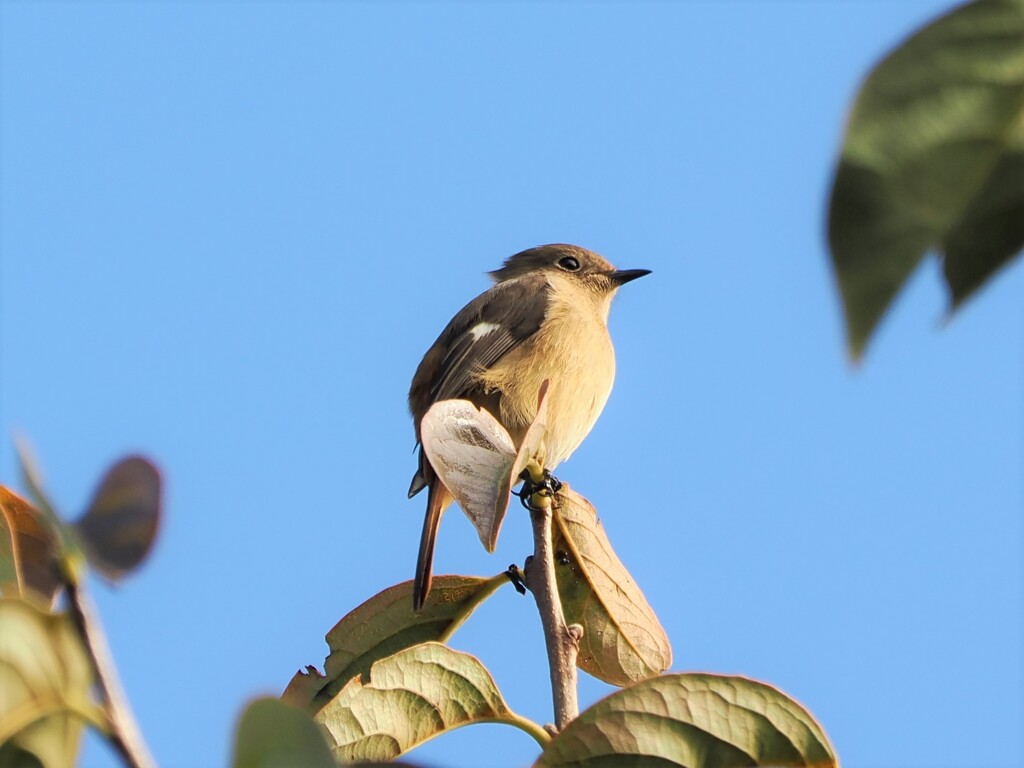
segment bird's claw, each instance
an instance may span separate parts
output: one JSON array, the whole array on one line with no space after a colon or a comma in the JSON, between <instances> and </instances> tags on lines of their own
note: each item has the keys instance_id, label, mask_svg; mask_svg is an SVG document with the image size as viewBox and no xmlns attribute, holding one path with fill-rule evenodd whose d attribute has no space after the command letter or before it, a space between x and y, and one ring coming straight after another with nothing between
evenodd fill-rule
<instances>
[{"instance_id":1,"label":"bird's claw","mask_svg":"<svg viewBox=\"0 0 1024 768\"><path fill-rule=\"evenodd\" d=\"M550 495L556 495L561 489L563 485L561 481L550 473L546 468L544 471L544 478L541 485Z\"/></svg>"},{"instance_id":2,"label":"bird's claw","mask_svg":"<svg viewBox=\"0 0 1024 768\"><path fill-rule=\"evenodd\" d=\"M539 492L549 496L556 496L563 486L562 482L545 468L543 472L543 479L539 482L534 482L528 470L524 470L519 477L524 481L521 488L518 492L512 491L519 498L521 503L526 509L531 509L530 498Z\"/></svg>"}]
</instances>

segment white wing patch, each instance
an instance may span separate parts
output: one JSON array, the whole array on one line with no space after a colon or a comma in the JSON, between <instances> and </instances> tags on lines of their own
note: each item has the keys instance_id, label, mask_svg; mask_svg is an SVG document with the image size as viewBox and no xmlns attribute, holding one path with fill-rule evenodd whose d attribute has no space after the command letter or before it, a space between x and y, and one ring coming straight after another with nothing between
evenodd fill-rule
<instances>
[{"instance_id":1,"label":"white wing patch","mask_svg":"<svg viewBox=\"0 0 1024 768\"><path fill-rule=\"evenodd\" d=\"M500 329L500 324L484 321L479 323L470 329L469 333L473 336L474 341L478 341L482 337Z\"/></svg>"}]
</instances>

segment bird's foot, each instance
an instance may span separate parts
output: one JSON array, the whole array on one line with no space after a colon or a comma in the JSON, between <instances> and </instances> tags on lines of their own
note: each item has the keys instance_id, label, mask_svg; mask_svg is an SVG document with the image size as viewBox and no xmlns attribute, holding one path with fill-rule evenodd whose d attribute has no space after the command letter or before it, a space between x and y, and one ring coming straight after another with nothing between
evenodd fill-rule
<instances>
[{"instance_id":1,"label":"bird's foot","mask_svg":"<svg viewBox=\"0 0 1024 768\"><path fill-rule=\"evenodd\" d=\"M524 481L521 489L517 492L513 492L520 500L523 506L529 510L531 497L539 493L549 496L555 496L563 486L562 482L545 468L542 479L538 482L533 480L529 470L524 470L519 477Z\"/></svg>"},{"instance_id":2,"label":"bird's foot","mask_svg":"<svg viewBox=\"0 0 1024 768\"><path fill-rule=\"evenodd\" d=\"M549 470L545 469L544 472L544 478L541 485L549 494L556 495L561 489L563 485L559 479L551 474Z\"/></svg>"}]
</instances>

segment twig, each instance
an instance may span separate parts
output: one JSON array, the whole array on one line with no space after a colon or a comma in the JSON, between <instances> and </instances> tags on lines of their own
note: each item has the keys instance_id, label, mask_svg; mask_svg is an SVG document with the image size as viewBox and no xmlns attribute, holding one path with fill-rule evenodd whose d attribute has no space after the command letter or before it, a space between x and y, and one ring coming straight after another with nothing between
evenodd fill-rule
<instances>
[{"instance_id":1,"label":"twig","mask_svg":"<svg viewBox=\"0 0 1024 768\"><path fill-rule=\"evenodd\" d=\"M578 716L577 676L576 661L583 629L578 625L567 626L556 586L552 537L552 520L555 505L551 494L544 489L534 493L529 500L534 537L534 555L526 574L527 585L535 598L541 619L549 661L556 727L559 731Z\"/></svg>"},{"instance_id":2,"label":"twig","mask_svg":"<svg viewBox=\"0 0 1024 768\"><path fill-rule=\"evenodd\" d=\"M110 650L96 615L96 611L83 586L74 579L68 579L66 585L71 616L77 627L92 661L105 710L110 723L109 740L130 768L156 768L156 764L145 743L131 710L117 675Z\"/></svg>"}]
</instances>

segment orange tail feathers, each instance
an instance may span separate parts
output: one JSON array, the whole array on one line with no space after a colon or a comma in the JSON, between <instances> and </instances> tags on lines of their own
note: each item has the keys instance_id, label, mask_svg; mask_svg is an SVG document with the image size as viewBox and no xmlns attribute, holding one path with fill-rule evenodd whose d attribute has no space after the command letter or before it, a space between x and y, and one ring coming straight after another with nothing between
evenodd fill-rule
<instances>
[{"instance_id":1,"label":"orange tail feathers","mask_svg":"<svg viewBox=\"0 0 1024 768\"><path fill-rule=\"evenodd\" d=\"M437 533L443 513L454 499L438 477L434 476L429 484L427 505L420 545L415 577L413 597L415 611L421 609L430 590L432 578L432 563Z\"/></svg>"}]
</instances>

